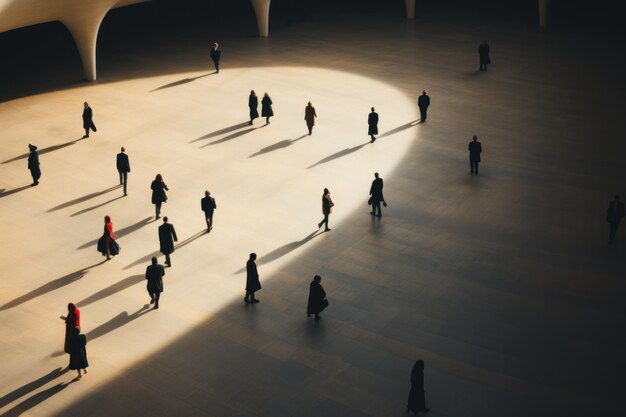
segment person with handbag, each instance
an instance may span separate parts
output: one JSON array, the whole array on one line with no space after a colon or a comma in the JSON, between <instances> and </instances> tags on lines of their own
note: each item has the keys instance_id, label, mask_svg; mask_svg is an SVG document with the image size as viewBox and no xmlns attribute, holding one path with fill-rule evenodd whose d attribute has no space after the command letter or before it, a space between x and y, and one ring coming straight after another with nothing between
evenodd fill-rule
<instances>
[{"instance_id":1,"label":"person with handbag","mask_svg":"<svg viewBox=\"0 0 626 417\"><path fill-rule=\"evenodd\" d=\"M322 198L322 210L324 217L318 224L318 228L321 228L322 224L325 224L325 231L329 231L332 230L328 227L329 217L330 214L334 205L330 196L330 191L325 187Z\"/></svg>"},{"instance_id":2,"label":"person with handbag","mask_svg":"<svg viewBox=\"0 0 626 417\"><path fill-rule=\"evenodd\" d=\"M383 192L383 179L379 177L378 172L374 173L375 178L372 182L369 193L370 194L370 198L368 202L372 207L371 215L376 216L380 218L382 217L381 206L381 201L386 208L387 204L384 199Z\"/></svg>"},{"instance_id":3,"label":"person with handbag","mask_svg":"<svg viewBox=\"0 0 626 417\"><path fill-rule=\"evenodd\" d=\"M90 130L97 133L97 129L93 121L93 111L87 102L84 102L84 108L82 116L83 122L83 127L85 131L85 134L82 139L89 138L89 134Z\"/></svg>"},{"instance_id":4,"label":"person with handbag","mask_svg":"<svg viewBox=\"0 0 626 417\"><path fill-rule=\"evenodd\" d=\"M167 196L165 192L166 190L169 191L169 189L163 180L161 174L157 174L156 178L151 184L152 196L151 198L152 204L155 204L155 215L156 219L160 219L160 214L162 203L167 202Z\"/></svg>"},{"instance_id":5,"label":"person with handbag","mask_svg":"<svg viewBox=\"0 0 626 417\"><path fill-rule=\"evenodd\" d=\"M313 280L310 284L310 290L308 299L307 312L307 317L310 317L311 313L315 315L315 319L316 321L321 319L320 313L329 305L328 301L326 298L326 294L321 284L321 278L319 275L315 275Z\"/></svg>"}]
</instances>

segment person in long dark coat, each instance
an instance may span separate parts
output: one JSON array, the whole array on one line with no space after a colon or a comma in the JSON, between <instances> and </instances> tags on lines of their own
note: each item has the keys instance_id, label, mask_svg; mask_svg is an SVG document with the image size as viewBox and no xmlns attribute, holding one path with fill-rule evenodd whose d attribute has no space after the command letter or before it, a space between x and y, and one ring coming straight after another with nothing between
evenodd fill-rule
<instances>
[{"instance_id":1,"label":"person in long dark coat","mask_svg":"<svg viewBox=\"0 0 626 417\"><path fill-rule=\"evenodd\" d=\"M153 205L155 203L155 215L157 219L160 218L161 204L167 201L167 196L165 192L166 190L169 191L169 189L163 180L161 174L157 174L156 178L151 184L152 196L151 200Z\"/></svg>"},{"instance_id":2,"label":"person in long dark coat","mask_svg":"<svg viewBox=\"0 0 626 417\"><path fill-rule=\"evenodd\" d=\"M166 259L165 264L169 267L171 267L171 263L170 254L174 252L175 248L174 242L178 241L176 233L173 225L168 222L168 217L164 216L163 220L163 224L159 226L158 231L160 246L160 252L164 254Z\"/></svg>"},{"instance_id":3,"label":"person in long dark coat","mask_svg":"<svg viewBox=\"0 0 626 417\"><path fill-rule=\"evenodd\" d=\"M74 303L68 303L67 310L68 308L68 312L67 316L60 316L60 319L65 322L65 328L64 350L66 353L70 353L70 339L72 336L75 328L80 328L80 312Z\"/></svg>"},{"instance_id":4,"label":"person in long dark coat","mask_svg":"<svg viewBox=\"0 0 626 417\"><path fill-rule=\"evenodd\" d=\"M316 275L313 280L310 284L310 290L308 299L307 310L307 317L310 317L311 313L315 315L315 320L320 320L321 318L320 314L328 305L328 301L326 298L326 294L321 284L321 277L318 275Z\"/></svg>"},{"instance_id":5,"label":"person in long dark coat","mask_svg":"<svg viewBox=\"0 0 626 417\"><path fill-rule=\"evenodd\" d=\"M305 114L304 119L306 122L307 127L310 135L312 134L312 130L314 125L315 125L315 118L317 117L315 108L312 105L310 100L305 108Z\"/></svg>"},{"instance_id":6,"label":"person in long dark coat","mask_svg":"<svg viewBox=\"0 0 626 417\"><path fill-rule=\"evenodd\" d=\"M421 123L425 123L425 122L427 118L427 112L428 108L430 105L430 98L427 94L426 90L423 90L422 94L418 99L418 105L420 113Z\"/></svg>"},{"instance_id":7,"label":"person in long dark coat","mask_svg":"<svg viewBox=\"0 0 626 417\"><path fill-rule=\"evenodd\" d=\"M37 186L39 183L39 179L41 178L41 174L39 158L37 151L37 146L30 144L28 145L30 152L28 158L28 168L30 172L33 179L31 186Z\"/></svg>"},{"instance_id":8,"label":"person in long dark coat","mask_svg":"<svg viewBox=\"0 0 626 417\"><path fill-rule=\"evenodd\" d=\"M106 215L104 219L104 229L102 237L99 240L97 244L97 249L102 255L107 257L107 261L111 259L111 256L115 256L119 254L120 248L114 238L113 225L110 216Z\"/></svg>"},{"instance_id":9,"label":"person in long dark coat","mask_svg":"<svg viewBox=\"0 0 626 417\"><path fill-rule=\"evenodd\" d=\"M424 363L422 360L418 360L414 366L411 375L411 387L408 399L407 407L407 411L412 411L416 414L420 412L427 412L430 410L425 405L424 376L423 372L424 368Z\"/></svg>"},{"instance_id":10,"label":"person in long dark coat","mask_svg":"<svg viewBox=\"0 0 626 417\"><path fill-rule=\"evenodd\" d=\"M249 125L253 125L253 120L259 117L258 108L258 98L255 93L252 89L249 96L249 112L250 118Z\"/></svg>"},{"instance_id":11,"label":"person in long dark coat","mask_svg":"<svg viewBox=\"0 0 626 417\"><path fill-rule=\"evenodd\" d=\"M270 123L269 119L274 115L272 107L273 102L272 101L267 92L265 92L263 98L261 102L262 106L261 116L266 118L266 124Z\"/></svg>"},{"instance_id":12,"label":"person in long dark coat","mask_svg":"<svg viewBox=\"0 0 626 417\"><path fill-rule=\"evenodd\" d=\"M322 200L322 210L324 217L318 224L318 228L321 228L322 224L325 224L325 231L329 231L331 230L328 226L329 220L329 216L332 211L334 204L330 196L329 189L325 188L323 193Z\"/></svg>"},{"instance_id":13,"label":"person in long dark coat","mask_svg":"<svg viewBox=\"0 0 626 417\"><path fill-rule=\"evenodd\" d=\"M244 303L257 303L260 301L255 298L255 292L261 289L261 285L259 279L257 268L255 261L257 259L257 255L255 253L251 253L248 260L246 264L246 287L245 289L246 293L244 299Z\"/></svg>"},{"instance_id":14,"label":"person in long dark coat","mask_svg":"<svg viewBox=\"0 0 626 417\"><path fill-rule=\"evenodd\" d=\"M121 146L121 152L117 154L116 159L116 167L118 171L119 175L120 185L123 185L123 189L124 195L127 195L127 177L131 170L128 156L125 152L125 148Z\"/></svg>"},{"instance_id":15,"label":"person in long dark coat","mask_svg":"<svg viewBox=\"0 0 626 417\"><path fill-rule=\"evenodd\" d=\"M150 296L150 304L154 304L154 309L159 309L159 302L161 291L162 293L164 289L163 280L163 276L165 275L165 271L164 267L157 262L157 258L153 256L151 259L151 265L147 266L145 277L147 281L147 290Z\"/></svg>"},{"instance_id":16,"label":"person in long dark coat","mask_svg":"<svg viewBox=\"0 0 626 417\"><path fill-rule=\"evenodd\" d=\"M481 44L480 44L478 49L480 64L480 71L486 71L487 69L487 65L491 64L490 55L490 50L489 45L488 45L486 40L483 40L485 41Z\"/></svg>"},{"instance_id":17,"label":"person in long dark coat","mask_svg":"<svg viewBox=\"0 0 626 417\"><path fill-rule=\"evenodd\" d=\"M84 109L82 115L83 123L83 127L85 130L85 134L82 138L88 138L90 129L97 133L97 129L93 121L93 112L91 108L87 102L84 102Z\"/></svg>"},{"instance_id":18,"label":"person in long dark coat","mask_svg":"<svg viewBox=\"0 0 626 417\"><path fill-rule=\"evenodd\" d=\"M368 135L370 135L372 144L376 139L375 135L379 134L378 133L378 124L379 118L378 113L375 112L375 107L371 107L371 112L368 116Z\"/></svg>"},{"instance_id":19,"label":"person in long dark coat","mask_svg":"<svg viewBox=\"0 0 626 417\"><path fill-rule=\"evenodd\" d=\"M207 226L207 230L209 233L212 229L213 219L214 210L218 207L216 207L216 203L214 198L210 196L210 193L207 189L205 192L205 197L201 199L201 209L204 213Z\"/></svg>"},{"instance_id":20,"label":"person in long dark coat","mask_svg":"<svg viewBox=\"0 0 626 417\"><path fill-rule=\"evenodd\" d=\"M68 369L73 370L77 370L78 374L77 379L82 379L81 369L86 375L89 364L88 362L86 349L87 339L85 335L80 333L80 327L75 327L72 332L72 336L70 337L69 348L70 359L69 362Z\"/></svg>"},{"instance_id":21,"label":"person in long dark coat","mask_svg":"<svg viewBox=\"0 0 626 417\"><path fill-rule=\"evenodd\" d=\"M613 244L614 240L622 218L625 216L625 211L624 204L621 200L620 195L615 195L614 200L610 202L609 206L607 210L607 215L606 219L610 226L609 243Z\"/></svg>"},{"instance_id":22,"label":"person in long dark coat","mask_svg":"<svg viewBox=\"0 0 626 417\"><path fill-rule=\"evenodd\" d=\"M382 217L381 206L381 201L386 205L383 194L383 179L379 177L379 173L374 173L375 178L372 182L370 189L370 200L372 207L372 211L369 213L380 218Z\"/></svg>"},{"instance_id":23,"label":"person in long dark coat","mask_svg":"<svg viewBox=\"0 0 626 417\"><path fill-rule=\"evenodd\" d=\"M214 64L215 70L216 68L216 73L219 73L220 69L221 49L220 51L219 46L217 42L214 42L212 46L210 53L210 56Z\"/></svg>"},{"instance_id":24,"label":"person in long dark coat","mask_svg":"<svg viewBox=\"0 0 626 417\"><path fill-rule=\"evenodd\" d=\"M482 144L477 140L477 136L473 136L473 140L468 144L470 167L470 173L474 173L477 177L479 171L478 167L481 160Z\"/></svg>"}]
</instances>

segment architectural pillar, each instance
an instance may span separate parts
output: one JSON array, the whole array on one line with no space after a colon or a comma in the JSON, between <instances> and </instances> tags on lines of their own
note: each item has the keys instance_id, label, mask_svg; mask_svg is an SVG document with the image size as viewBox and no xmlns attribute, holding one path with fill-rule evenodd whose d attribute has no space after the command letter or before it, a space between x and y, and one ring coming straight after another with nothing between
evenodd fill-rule
<instances>
[{"instance_id":1,"label":"architectural pillar","mask_svg":"<svg viewBox=\"0 0 626 417\"><path fill-rule=\"evenodd\" d=\"M416 0L406 0L406 6L407 18L410 19L414 19L415 13L415 6Z\"/></svg>"},{"instance_id":2,"label":"architectural pillar","mask_svg":"<svg viewBox=\"0 0 626 417\"><path fill-rule=\"evenodd\" d=\"M271 0L251 0L256 15L259 34L260 37L268 37L269 33L269 13Z\"/></svg>"},{"instance_id":3,"label":"architectural pillar","mask_svg":"<svg viewBox=\"0 0 626 417\"><path fill-rule=\"evenodd\" d=\"M544 27L547 25L550 6L550 0L538 0L539 18L539 20L540 26Z\"/></svg>"},{"instance_id":4,"label":"architectural pillar","mask_svg":"<svg viewBox=\"0 0 626 417\"><path fill-rule=\"evenodd\" d=\"M97 39L100 26L105 16L108 11L108 7L99 9L94 5L91 9L62 18L61 22L67 27L75 42L79 52L83 65L86 79L90 81L96 80L96 53Z\"/></svg>"}]
</instances>

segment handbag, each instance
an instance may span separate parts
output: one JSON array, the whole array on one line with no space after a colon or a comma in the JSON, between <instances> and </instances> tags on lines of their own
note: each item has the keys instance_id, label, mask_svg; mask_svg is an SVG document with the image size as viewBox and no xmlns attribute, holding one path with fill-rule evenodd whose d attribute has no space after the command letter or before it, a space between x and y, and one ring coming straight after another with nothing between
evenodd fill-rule
<instances>
[{"instance_id":1,"label":"handbag","mask_svg":"<svg viewBox=\"0 0 626 417\"><path fill-rule=\"evenodd\" d=\"M370 197L367 202L368 205L372 205L372 197Z\"/></svg>"}]
</instances>

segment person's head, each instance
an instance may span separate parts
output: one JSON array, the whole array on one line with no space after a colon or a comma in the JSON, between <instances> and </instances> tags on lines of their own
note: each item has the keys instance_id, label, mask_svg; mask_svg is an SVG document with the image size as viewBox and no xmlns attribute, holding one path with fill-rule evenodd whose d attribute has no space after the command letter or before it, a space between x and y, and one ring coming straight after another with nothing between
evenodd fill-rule
<instances>
[{"instance_id":1,"label":"person's head","mask_svg":"<svg viewBox=\"0 0 626 417\"><path fill-rule=\"evenodd\" d=\"M328 188L324 188L323 195L325 195L329 194L329 192Z\"/></svg>"},{"instance_id":2,"label":"person's head","mask_svg":"<svg viewBox=\"0 0 626 417\"><path fill-rule=\"evenodd\" d=\"M268 97L269 96L267 92L265 92L264 95L264 97Z\"/></svg>"},{"instance_id":3,"label":"person's head","mask_svg":"<svg viewBox=\"0 0 626 417\"><path fill-rule=\"evenodd\" d=\"M85 108L89 107L88 102L85 101L84 104L84 108Z\"/></svg>"},{"instance_id":4,"label":"person's head","mask_svg":"<svg viewBox=\"0 0 626 417\"><path fill-rule=\"evenodd\" d=\"M125 148L123 147L121 147L121 151L122 153L125 152Z\"/></svg>"},{"instance_id":5,"label":"person's head","mask_svg":"<svg viewBox=\"0 0 626 417\"><path fill-rule=\"evenodd\" d=\"M254 90L251 90L250 93L250 95L255 96L256 95Z\"/></svg>"},{"instance_id":6,"label":"person's head","mask_svg":"<svg viewBox=\"0 0 626 417\"><path fill-rule=\"evenodd\" d=\"M163 223L167 223L168 222L168 218L169 217L165 216L163 218Z\"/></svg>"},{"instance_id":7,"label":"person's head","mask_svg":"<svg viewBox=\"0 0 626 417\"><path fill-rule=\"evenodd\" d=\"M210 196L210 193L207 189L205 192L205 196L208 197Z\"/></svg>"},{"instance_id":8,"label":"person's head","mask_svg":"<svg viewBox=\"0 0 626 417\"><path fill-rule=\"evenodd\" d=\"M373 107L371 107L371 111L374 112L375 110L375 108Z\"/></svg>"},{"instance_id":9,"label":"person's head","mask_svg":"<svg viewBox=\"0 0 626 417\"><path fill-rule=\"evenodd\" d=\"M322 282L321 281L321 276L317 275L314 276L314 281L318 283Z\"/></svg>"},{"instance_id":10,"label":"person's head","mask_svg":"<svg viewBox=\"0 0 626 417\"><path fill-rule=\"evenodd\" d=\"M311 107L309 106L312 106L311 102L309 101L307 105L307 106Z\"/></svg>"},{"instance_id":11,"label":"person's head","mask_svg":"<svg viewBox=\"0 0 626 417\"><path fill-rule=\"evenodd\" d=\"M30 151L35 151L37 148L37 146L30 144L29 143L28 147Z\"/></svg>"},{"instance_id":12,"label":"person's head","mask_svg":"<svg viewBox=\"0 0 626 417\"><path fill-rule=\"evenodd\" d=\"M72 314L76 311L76 307L75 304L71 303L68 303L68 307L67 305L68 311L71 315Z\"/></svg>"},{"instance_id":13,"label":"person's head","mask_svg":"<svg viewBox=\"0 0 626 417\"><path fill-rule=\"evenodd\" d=\"M107 215L104 218L104 222L107 223L111 222L111 217Z\"/></svg>"},{"instance_id":14,"label":"person's head","mask_svg":"<svg viewBox=\"0 0 626 417\"><path fill-rule=\"evenodd\" d=\"M374 173L375 178L379 178L379 173L377 172Z\"/></svg>"},{"instance_id":15,"label":"person's head","mask_svg":"<svg viewBox=\"0 0 626 417\"><path fill-rule=\"evenodd\" d=\"M422 360L418 360L417 362L416 360L415 367L418 369L423 370L424 368L424 361Z\"/></svg>"},{"instance_id":16,"label":"person's head","mask_svg":"<svg viewBox=\"0 0 626 417\"><path fill-rule=\"evenodd\" d=\"M154 256L151 258L151 262L153 265L157 264L157 258L158 257Z\"/></svg>"},{"instance_id":17,"label":"person's head","mask_svg":"<svg viewBox=\"0 0 626 417\"><path fill-rule=\"evenodd\" d=\"M619 195L615 195L615 201L619 201L618 202L621 200Z\"/></svg>"},{"instance_id":18,"label":"person's head","mask_svg":"<svg viewBox=\"0 0 626 417\"><path fill-rule=\"evenodd\" d=\"M476 135L473 136L473 141L477 141L477 139L478 139Z\"/></svg>"},{"instance_id":19,"label":"person's head","mask_svg":"<svg viewBox=\"0 0 626 417\"><path fill-rule=\"evenodd\" d=\"M157 174L155 180L161 182L163 181L161 174Z\"/></svg>"},{"instance_id":20,"label":"person's head","mask_svg":"<svg viewBox=\"0 0 626 417\"><path fill-rule=\"evenodd\" d=\"M423 90L422 95L427 95L427 94L426 90Z\"/></svg>"},{"instance_id":21,"label":"person's head","mask_svg":"<svg viewBox=\"0 0 626 417\"><path fill-rule=\"evenodd\" d=\"M255 260L257 259L257 254L255 253L250 253L249 259L254 261Z\"/></svg>"}]
</instances>

